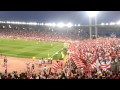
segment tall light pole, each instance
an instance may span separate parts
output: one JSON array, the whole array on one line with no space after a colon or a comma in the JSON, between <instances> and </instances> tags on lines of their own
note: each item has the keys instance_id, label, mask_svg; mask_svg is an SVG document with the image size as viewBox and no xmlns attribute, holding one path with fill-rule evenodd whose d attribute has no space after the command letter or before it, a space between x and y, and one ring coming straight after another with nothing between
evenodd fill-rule
<instances>
[{"instance_id":1,"label":"tall light pole","mask_svg":"<svg viewBox=\"0 0 120 90\"><path fill-rule=\"evenodd\" d=\"M90 35L90 39L92 39L92 29L91 24L92 26L91 17L89 15L89 29Z\"/></svg>"},{"instance_id":2,"label":"tall light pole","mask_svg":"<svg viewBox=\"0 0 120 90\"><path fill-rule=\"evenodd\" d=\"M91 38L92 32L91 21L91 17L95 17L95 29L96 39L97 37L97 17L98 11L87 11L87 13L89 17L89 24L90 36L90 40L92 37Z\"/></svg>"},{"instance_id":3,"label":"tall light pole","mask_svg":"<svg viewBox=\"0 0 120 90\"><path fill-rule=\"evenodd\" d=\"M97 14L95 17L95 31L96 39L98 37L97 26Z\"/></svg>"}]
</instances>

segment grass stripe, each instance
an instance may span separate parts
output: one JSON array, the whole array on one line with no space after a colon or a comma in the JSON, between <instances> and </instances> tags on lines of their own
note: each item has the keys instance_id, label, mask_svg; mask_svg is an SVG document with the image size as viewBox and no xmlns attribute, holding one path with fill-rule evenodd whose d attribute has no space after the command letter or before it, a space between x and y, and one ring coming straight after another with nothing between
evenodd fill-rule
<instances>
[{"instance_id":1,"label":"grass stripe","mask_svg":"<svg viewBox=\"0 0 120 90\"><path fill-rule=\"evenodd\" d=\"M48 52L49 54L49 55L56 59L55 53L59 51L57 50L61 50L62 47L63 49L64 43L60 42L54 42L40 41L41 42L35 41L20 40L6 39L1 39L0 37L0 53L1 53L8 56L19 57L28 58L32 58L34 56L37 58L42 58L40 57L48 58Z\"/></svg>"}]
</instances>

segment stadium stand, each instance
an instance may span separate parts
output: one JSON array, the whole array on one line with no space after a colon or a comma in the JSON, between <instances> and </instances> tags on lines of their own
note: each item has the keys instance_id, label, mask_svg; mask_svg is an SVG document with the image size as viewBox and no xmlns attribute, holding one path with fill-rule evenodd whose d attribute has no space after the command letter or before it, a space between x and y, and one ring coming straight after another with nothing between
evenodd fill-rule
<instances>
[{"instance_id":1,"label":"stadium stand","mask_svg":"<svg viewBox=\"0 0 120 90\"><path fill-rule=\"evenodd\" d=\"M120 79L120 74L118 69L117 73L110 69L111 65L111 63L119 62L120 60L120 47L119 42L120 44L120 39L115 37L115 35L112 35L112 37L108 37L104 38L102 37L95 39L90 40L89 37L89 33L87 32L82 32L82 34L78 34L78 32L76 31L70 30L62 31L58 31L54 29L50 29L47 27L41 27L40 29L36 29L34 28L30 29L24 28L20 29L10 28L1 28L0 31L0 37L3 38L25 39L30 40L35 40L42 41L40 40L53 41L57 41L64 42L69 41L70 44L68 48L68 53L69 59L68 57L66 62L64 62L58 61L52 64L53 65L49 68L48 69L45 65L44 68L44 69L40 71L38 75L35 74L33 70L31 74L28 70L28 72L23 72L19 74L15 70L13 73L3 74L1 72L0 77L0 79ZM61 70L58 74L57 69L61 69ZM84 40L84 39L88 39L89 40ZM53 69L53 71L50 70Z\"/></svg>"}]
</instances>

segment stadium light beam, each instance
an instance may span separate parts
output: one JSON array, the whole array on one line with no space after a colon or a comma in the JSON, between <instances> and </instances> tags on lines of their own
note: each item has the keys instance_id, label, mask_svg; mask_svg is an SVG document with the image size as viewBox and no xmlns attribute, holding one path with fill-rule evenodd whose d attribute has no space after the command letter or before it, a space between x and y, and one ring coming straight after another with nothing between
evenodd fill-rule
<instances>
[{"instance_id":1,"label":"stadium light beam","mask_svg":"<svg viewBox=\"0 0 120 90\"><path fill-rule=\"evenodd\" d=\"M98 15L97 14L100 12L98 11L87 11L87 15L90 17L94 17Z\"/></svg>"},{"instance_id":2,"label":"stadium light beam","mask_svg":"<svg viewBox=\"0 0 120 90\"><path fill-rule=\"evenodd\" d=\"M106 25L109 25L107 22Z\"/></svg>"},{"instance_id":3,"label":"stadium light beam","mask_svg":"<svg viewBox=\"0 0 120 90\"><path fill-rule=\"evenodd\" d=\"M80 26L80 24L77 25Z\"/></svg>"},{"instance_id":4,"label":"stadium light beam","mask_svg":"<svg viewBox=\"0 0 120 90\"><path fill-rule=\"evenodd\" d=\"M42 26L46 24L42 23L41 23Z\"/></svg>"},{"instance_id":5,"label":"stadium light beam","mask_svg":"<svg viewBox=\"0 0 120 90\"><path fill-rule=\"evenodd\" d=\"M119 21L115 24L120 25L120 21Z\"/></svg>"},{"instance_id":6,"label":"stadium light beam","mask_svg":"<svg viewBox=\"0 0 120 90\"><path fill-rule=\"evenodd\" d=\"M110 25L115 25L115 23L113 22L111 22Z\"/></svg>"},{"instance_id":7,"label":"stadium light beam","mask_svg":"<svg viewBox=\"0 0 120 90\"><path fill-rule=\"evenodd\" d=\"M89 16L89 21L90 29L89 27L90 31L90 40L92 37L91 38L92 31L92 27L91 26L92 22L91 21L91 17L95 17L95 29L96 39L97 37L97 14L100 12L98 11L87 11L87 15Z\"/></svg>"},{"instance_id":8,"label":"stadium light beam","mask_svg":"<svg viewBox=\"0 0 120 90\"><path fill-rule=\"evenodd\" d=\"M65 26L64 23L59 23L58 22L57 27L61 28Z\"/></svg>"},{"instance_id":9,"label":"stadium light beam","mask_svg":"<svg viewBox=\"0 0 120 90\"><path fill-rule=\"evenodd\" d=\"M51 26L54 27L56 26L56 23L52 23Z\"/></svg>"},{"instance_id":10,"label":"stadium light beam","mask_svg":"<svg viewBox=\"0 0 120 90\"><path fill-rule=\"evenodd\" d=\"M106 23L101 23L102 26L106 25L104 24Z\"/></svg>"},{"instance_id":11,"label":"stadium light beam","mask_svg":"<svg viewBox=\"0 0 120 90\"><path fill-rule=\"evenodd\" d=\"M73 25L72 23L69 23L65 26L70 27L74 26Z\"/></svg>"},{"instance_id":12,"label":"stadium light beam","mask_svg":"<svg viewBox=\"0 0 120 90\"><path fill-rule=\"evenodd\" d=\"M78 26L76 24L73 26Z\"/></svg>"}]
</instances>

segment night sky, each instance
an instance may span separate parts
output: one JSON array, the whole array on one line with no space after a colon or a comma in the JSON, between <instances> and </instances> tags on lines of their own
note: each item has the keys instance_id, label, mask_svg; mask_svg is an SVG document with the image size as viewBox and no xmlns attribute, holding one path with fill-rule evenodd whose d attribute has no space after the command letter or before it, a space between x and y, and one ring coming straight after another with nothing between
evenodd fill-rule
<instances>
[{"instance_id":1,"label":"night sky","mask_svg":"<svg viewBox=\"0 0 120 90\"><path fill-rule=\"evenodd\" d=\"M30 21L35 22L44 23L48 22L53 23L63 22L66 23L70 22L74 24L79 24L79 23L83 25L89 24L88 23L88 16L85 11L0 11L0 20L3 21L23 21L28 22ZM120 11L100 11L97 17L98 23L99 24L103 22L105 23L116 22L120 20Z\"/></svg>"}]
</instances>

